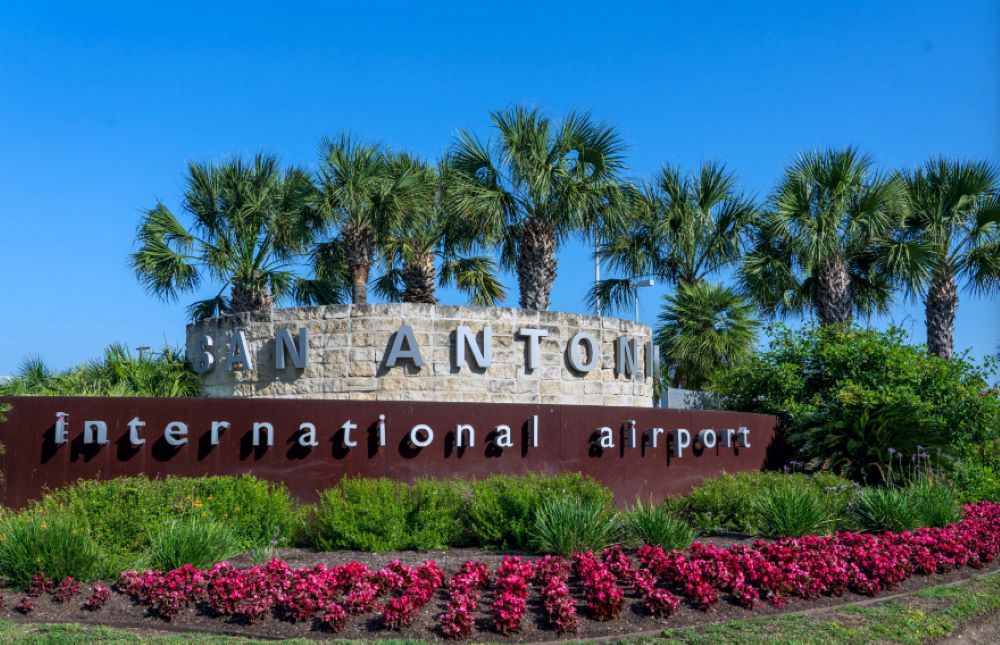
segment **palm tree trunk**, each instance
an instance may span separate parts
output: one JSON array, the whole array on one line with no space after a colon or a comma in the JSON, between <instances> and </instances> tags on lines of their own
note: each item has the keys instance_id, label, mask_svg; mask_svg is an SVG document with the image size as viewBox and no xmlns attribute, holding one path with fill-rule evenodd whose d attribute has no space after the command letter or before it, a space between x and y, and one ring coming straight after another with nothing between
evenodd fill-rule
<instances>
[{"instance_id":1,"label":"palm tree trunk","mask_svg":"<svg viewBox=\"0 0 1000 645\"><path fill-rule=\"evenodd\" d=\"M818 268L815 306L821 325L851 323L853 313L850 279L845 261L840 258L833 258L822 262Z\"/></svg>"},{"instance_id":2,"label":"palm tree trunk","mask_svg":"<svg viewBox=\"0 0 1000 645\"><path fill-rule=\"evenodd\" d=\"M953 355L953 336L955 319L959 300L954 275L950 267L945 267L936 273L925 298L925 312L928 353L947 359L951 359Z\"/></svg>"},{"instance_id":3,"label":"palm tree trunk","mask_svg":"<svg viewBox=\"0 0 1000 645\"><path fill-rule=\"evenodd\" d=\"M435 292L436 288L436 270L433 254L423 254L414 262L405 264L402 273L402 279L404 287L403 301L410 303L437 304Z\"/></svg>"},{"instance_id":4,"label":"palm tree trunk","mask_svg":"<svg viewBox=\"0 0 1000 645\"><path fill-rule=\"evenodd\" d=\"M556 254L556 235L550 226L536 218L529 218L521 226L518 248L517 271L519 284L521 308L542 311L549 310L552 285L556 278L557 267Z\"/></svg>"},{"instance_id":5,"label":"palm tree trunk","mask_svg":"<svg viewBox=\"0 0 1000 645\"><path fill-rule=\"evenodd\" d=\"M374 237L369 228L347 225L342 231L345 253L352 286L352 304L367 305L367 286L370 268L373 261L375 252Z\"/></svg>"},{"instance_id":6,"label":"palm tree trunk","mask_svg":"<svg viewBox=\"0 0 1000 645\"><path fill-rule=\"evenodd\" d=\"M230 313L243 313L267 310L273 308L273 299L268 289L234 284L231 290Z\"/></svg>"}]
</instances>

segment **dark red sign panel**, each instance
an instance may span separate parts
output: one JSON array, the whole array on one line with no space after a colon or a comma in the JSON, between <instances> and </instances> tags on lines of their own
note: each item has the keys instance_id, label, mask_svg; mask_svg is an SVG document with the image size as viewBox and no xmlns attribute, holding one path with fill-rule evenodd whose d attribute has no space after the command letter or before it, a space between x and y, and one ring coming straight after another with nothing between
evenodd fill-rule
<instances>
[{"instance_id":1,"label":"dark red sign panel","mask_svg":"<svg viewBox=\"0 0 1000 645\"><path fill-rule=\"evenodd\" d=\"M5 454L0 459L4 478L2 502L17 508L48 490L83 478L107 478L145 473L151 477L248 474L286 484L292 493L307 502L344 476L389 477L409 482L422 477L482 478L494 474L581 472L594 477L612 489L619 504L685 492L702 479L724 471L760 470L777 423L775 417L745 413L589 406L270 399L25 397L0 400L13 405L0 429Z\"/></svg>"}]
</instances>

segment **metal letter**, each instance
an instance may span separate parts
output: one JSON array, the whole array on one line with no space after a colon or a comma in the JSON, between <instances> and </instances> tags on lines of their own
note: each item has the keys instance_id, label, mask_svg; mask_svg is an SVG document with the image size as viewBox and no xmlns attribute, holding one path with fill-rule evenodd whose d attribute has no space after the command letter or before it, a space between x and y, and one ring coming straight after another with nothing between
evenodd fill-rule
<instances>
[{"instance_id":1,"label":"metal letter","mask_svg":"<svg viewBox=\"0 0 1000 645\"><path fill-rule=\"evenodd\" d=\"M433 431L427 424L417 424L411 429L409 437L412 444L417 447L422 448L429 446L432 442L434 436ZM426 439L422 440L418 440L418 432L422 432L426 433Z\"/></svg>"},{"instance_id":2,"label":"metal letter","mask_svg":"<svg viewBox=\"0 0 1000 645\"><path fill-rule=\"evenodd\" d=\"M108 444L107 431L107 425L105 421L101 420L89 420L84 422L84 444Z\"/></svg>"},{"instance_id":3,"label":"metal letter","mask_svg":"<svg viewBox=\"0 0 1000 645\"><path fill-rule=\"evenodd\" d=\"M683 450L691 446L691 437L689 431L683 428L679 428L673 431L674 441L673 456L680 459L683 455Z\"/></svg>"},{"instance_id":4,"label":"metal letter","mask_svg":"<svg viewBox=\"0 0 1000 645\"><path fill-rule=\"evenodd\" d=\"M614 438L612 429L609 427L600 427L599 430L600 435L599 442L599 446L604 449L614 448Z\"/></svg>"},{"instance_id":5,"label":"metal letter","mask_svg":"<svg viewBox=\"0 0 1000 645\"><path fill-rule=\"evenodd\" d=\"M616 372L617 376L624 376L627 378L634 378L636 374L636 364L637 344L635 339L624 336L619 336L616 342Z\"/></svg>"},{"instance_id":6,"label":"metal letter","mask_svg":"<svg viewBox=\"0 0 1000 645\"><path fill-rule=\"evenodd\" d=\"M188 432L188 426L182 422L174 421L167 424L164 431L164 439L168 445L179 446L186 444L188 440L186 436Z\"/></svg>"},{"instance_id":7,"label":"metal letter","mask_svg":"<svg viewBox=\"0 0 1000 645\"><path fill-rule=\"evenodd\" d=\"M468 432L468 447L475 447L475 431L473 426L468 424L458 424L456 427L456 447L465 447L464 437L466 432Z\"/></svg>"},{"instance_id":8,"label":"metal letter","mask_svg":"<svg viewBox=\"0 0 1000 645\"><path fill-rule=\"evenodd\" d=\"M354 424L349 420L343 424L341 428L344 430L344 443L345 447L357 447L357 442L352 440L350 434L352 430L357 429L357 424Z\"/></svg>"},{"instance_id":9,"label":"metal letter","mask_svg":"<svg viewBox=\"0 0 1000 645\"><path fill-rule=\"evenodd\" d=\"M459 325L456 331L455 366L459 368L466 365L466 349L470 350L475 366L483 370L491 365L493 352L492 341L492 329L488 326L483 327L483 341L482 348L476 343L476 336L469 326Z\"/></svg>"},{"instance_id":10,"label":"metal letter","mask_svg":"<svg viewBox=\"0 0 1000 645\"><path fill-rule=\"evenodd\" d=\"M276 330L275 341L275 369L285 369L285 357L286 351L291 358L293 364L296 369L305 369L308 364L308 347L309 343L308 328L300 327L298 331L298 346L294 341L289 330L283 328Z\"/></svg>"},{"instance_id":11,"label":"metal letter","mask_svg":"<svg viewBox=\"0 0 1000 645\"><path fill-rule=\"evenodd\" d=\"M299 437L298 442L300 446L307 447L314 447L320 444L317 439L317 431L315 425L311 423L305 422L300 425L299 430L304 431Z\"/></svg>"},{"instance_id":12,"label":"metal letter","mask_svg":"<svg viewBox=\"0 0 1000 645\"><path fill-rule=\"evenodd\" d=\"M68 414L64 412L56 412L56 419L54 437L55 444L62 444L67 442L68 438Z\"/></svg>"},{"instance_id":13,"label":"metal letter","mask_svg":"<svg viewBox=\"0 0 1000 645\"><path fill-rule=\"evenodd\" d=\"M648 432L651 438L651 448L658 448L658 436L664 432L664 428L660 427L649 428Z\"/></svg>"},{"instance_id":14,"label":"metal letter","mask_svg":"<svg viewBox=\"0 0 1000 645\"><path fill-rule=\"evenodd\" d=\"M570 339L568 347L568 357L571 367L578 372L587 373L598 367L600 357L597 340L592 334L585 332L579 332ZM588 344L588 350L589 358L585 363L580 354L580 344Z\"/></svg>"},{"instance_id":15,"label":"metal letter","mask_svg":"<svg viewBox=\"0 0 1000 645\"><path fill-rule=\"evenodd\" d=\"M229 422L225 421L213 421L211 426L210 445L219 445L219 435L221 430L229 429L231 426Z\"/></svg>"},{"instance_id":16,"label":"metal letter","mask_svg":"<svg viewBox=\"0 0 1000 645\"><path fill-rule=\"evenodd\" d=\"M403 324L394 335L386 361L386 367L394 367L400 359L410 359L416 367L420 368L423 364L423 359L418 345L415 340L412 328L408 324ZM406 348L402 348L405 340Z\"/></svg>"},{"instance_id":17,"label":"metal letter","mask_svg":"<svg viewBox=\"0 0 1000 645\"><path fill-rule=\"evenodd\" d=\"M645 342L645 355L646 375L651 376L654 382L659 382L660 378L660 355L657 346L651 341Z\"/></svg>"},{"instance_id":18,"label":"metal letter","mask_svg":"<svg viewBox=\"0 0 1000 645\"><path fill-rule=\"evenodd\" d=\"M708 449L715 448L717 441L717 432L713 429L704 429L699 432L699 438L704 448Z\"/></svg>"},{"instance_id":19,"label":"metal letter","mask_svg":"<svg viewBox=\"0 0 1000 645\"><path fill-rule=\"evenodd\" d=\"M252 445L256 447L261 445L261 438L260 434L263 429L267 434L266 443L267 446L273 446L273 433L274 429L272 424L268 422L254 422L252 429Z\"/></svg>"},{"instance_id":20,"label":"metal letter","mask_svg":"<svg viewBox=\"0 0 1000 645\"><path fill-rule=\"evenodd\" d=\"M506 425L499 425L495 428L498 434L495 441L495 445L500 448L509 448L513 447L511 428Z\"/></svg>"},{"instance_id":21,"label":"metal letter","mask_svg":"<svg viewBox=\"0 0 1000 645\"><path fill-rule=\"evenodd\" d=\"M230 347L227 359L228 370L233 371L239 365L240 369L253 370L253 362L252 357L248 351L247 342L244 330L234 330L230 337Z\"/></svg>"},{"instance_id":22,"label":"metal letter","mask_svg":"<svg viewBox=\"0 0 1000 645\"><path fill-rule=\"evenodd\" d=\"M141 445L146 443L145 439L139 437L139 431L147 424L142 421L136 416L127 424L130 430L129 435L129 440L132 445Z\"/></svg>"},{"instance_id":23,"label":"metal letter","mask_svg":"<svg viewBox=\"0 0 1000 645\"><path fill-rule=\"evenodd\" d=\"M211 351L214 342L211 336L204 334L198 338L198 346L199 350L196 357L190 360L193 370L197 374L202 375L211 372L214 368L215 359Z\"/></svg>"},{"instance_id":24,"label":"metal letter","mask_svg":"<svg viewBox=\"0 0 1000 645\"><path fill-rule=\"evenodd\" d=\"M540 343L540 339L548 336L549 332L545 329L527 328L522 328L515 334L519 337L526 338L528 351L527 362L524 370L527 372L537 369L539 365Z\"/></svg>"},{"instance_id":25,"label":"metal letter","mask_svg":"<svg viewBox=\"0 0 1000 645\"><path fill-rule=\"evenodd\" d=\"M749 429L745 427L740 427L736 433L740 435L742 447L749 448L751 447L749 440Z\"/></svg>"},{"instance_id":26,"label":"metal letter","mask_svg":"<svg viewBox=\"0 0 1000 645\"><path fill-rule=\"evenodd\" d=\"M381 413L378 418L379 446L384 447L386 444L386 434L385 415Z\"/></svg>"},{"instance_id":27,"label":"metal letter","mask_svg":"<svg viewBox=\"0 0 1000 645\"><path fill-rule=\"evenodd\" d=\"M531 440L528 447L538 447L539 443L538 431L539 427L538 420L538 415L533 415L531 421Z\"/></svg>"}]
</instances>

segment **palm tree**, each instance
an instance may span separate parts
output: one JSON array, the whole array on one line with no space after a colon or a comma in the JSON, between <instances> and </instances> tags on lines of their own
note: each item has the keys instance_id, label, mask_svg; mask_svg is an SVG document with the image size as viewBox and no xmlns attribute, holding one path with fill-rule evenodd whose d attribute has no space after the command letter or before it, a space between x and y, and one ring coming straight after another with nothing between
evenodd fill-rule
<instances>
[{"instance_id":1,"label":"palm tree","mask_svg":"<svg viewBox=\"0 0 1000 645\"><path fill-rule=\"evenodd\" d=\"M471 255L477 241L468 237L468 228L462 226L455 216L444 209L442 201L444 169L438 170L423 162L408 158L426 189L419 192L420 200L412 202L412 210L382 237L379 250L385 268L375 287L379 295L391 301L431 304L437 304L436 290L439 285L444 287L453 285L466 294L472 303L481 306L494 306L506 296L505 289L496 276L496 263L489 256Z\"/></svg>"},{"instance_id":2,"label":"palm tree","mask_svg":"<svg viewBox=\"0 0 1000 645\"><path fill-rule=\"evenodd\" d=\"M728 288L702 281L679 284L675 294L664 297L664 305L658 318L659 325L654 339L660 348L664 368L669 374L673 386L696 389L701 387L718 371L731 369L748 360L753 354L759 323L753 312L754 308L743 296Z\"/></svg>"},{"instance_id":3,"label":"palm tree","mask_svg":"<svg viewBox=\"0 0 1000 645\"><path fill-rule=\"evenodd\" d=\"M962 162L939 158L928 161L921 169L903 174L909 195L910 213L901 232L904 237L922 243L926 249L927 270L913 277L911 273L913 292L922 294L925 306L928 352L949 360L953 354L953 332L958 303L957 280L964 280L969 287L980 292L996 291L1000 286L1000 203L997 169L987 162Z\"/></svg>"},{"instance_id":4,"label":"palm tree","mask_svg":"<svg viewBox=\"0 0 1000 645\"><path fill-rule=\"evenodd\" d=\"M318 277L321 272L315 260L324 257L342 258L350 279L352 304L366 304L370 269L377 260L377 251L381 237L394 228L405 215L412 211L414 202L425 200L428 187L421 177L419 169L404 155L395 154L377 145L363 143L345 134L335 138L324 138L321 144L323 159L319 175L320 203L327 224L333 226L337 232L333 241L323 243L314 252L314 268Z\"/></svg>"},{"instance_id":5,"label":"palm tree","mask_svg":"<svg viewBox=\"0 0 1000 645\"><path fill-rule=\"evenodd\" d=\"M194 302L188 309L191 319L198 320L222 314L268 310L275 300L289 294L295 285L293 269L294 258L306 247L317 221L313 203L314 187L308 175L297 167L282 171L273 156L258 154L250 163L237 159L219 165L189 164L183 207L193 222L187 228L162 202L147 211L138 228L138 251L130 256L130 264L147 290L164 299L176 300L180 293L196 290L205 277L223 284L214 298Z\"/></svg>"},{"instance_id":6,"label":"palm tree","mask_svg":"<svg viewBox=\"0 0 1000 645\"><path fill-rule=\"evenodd\" d=\"M892 302L894 276L879 248L897 259L903 255L899 249L885 249L884 243L906 212L905 188L900 180L873 171L873 158L850 148L803 154L789 167L771 200L771 207L755 230L753 250L748 254L741 269L741 280L744 290L768 312L786 313L813 309L822 324L845 323L851 321L855 312L865 315L886 311Z\"/></svg>"},{"instance_id":7,"label":"palm tree","mask_svg":"<svg viewBox=\"0 0 1000 645\"><path fill-rule=\"evenodd\" d=\"M746 231L757 219L759 211L754 199L737 190L737 176L718 163L708 162L701 166L697 174L685 176L675 167L665 166L653 180L626 192L622 203L627 204L621 226L608 226L604 243L600 245L598 255L614 269L628 277L598 281L589 297L592 305L622 308L634 297L631 276L653 276L668 284L683 285L696 284L739 260Z\"/></svg>"},{"instance_id":8,"label":"palm tree","mask_svg":"<svg viewBox=\"0 0 1000 645\"><path fill-rule=\"evenodd\" d=\"M546 311L550 304L551 289L557 274L556 250L570 235L582 232L599 212L615 199L619 185L619 174L623 167L623 143L613 127L593 122L589 115L570 113L558 127L537 111L519 108L490 114L499 137L484 143L466 130L461 133L449 152L447 160L448 176L446 207L457 217L466 237L501 244L501 265L517 271L521 308Z\"/></svg>"}]
</instances>

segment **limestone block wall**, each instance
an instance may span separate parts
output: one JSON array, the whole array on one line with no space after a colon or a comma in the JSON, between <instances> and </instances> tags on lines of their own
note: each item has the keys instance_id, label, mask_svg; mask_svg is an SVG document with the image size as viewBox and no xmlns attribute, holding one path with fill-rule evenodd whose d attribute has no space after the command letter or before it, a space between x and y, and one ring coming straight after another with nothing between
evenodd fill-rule
<instances>
[{"instance_id":1,"label":"limestone block wall","mask_svg":"<svg viewBox=\"0 0 1000 645\"><path fill-rule=\"evenodd\" d=\"M203 375L203 394L216 397L263 397L411 401L444 401L558 404L652 407L653 383L647 363L652 331L648 326L625 320L555 312L538 312L509 308L488 308L403 304L347 305L276 309L269 313L217 318L187 325L187 352L194 363L206 350L214 358L212 369ZM456 328L468 325L481 343L484 326L492 329L493 361L487 368L477 367L468 348L466 366L456 366ZM286 357L284 369L275 368L276 330L287 329L295 339L300 328L308 329L308 363L300 370ZM572 368L568 353L571 338L579 332L589 333L599 342L599 366L586 374ZM385 363L393 338L403 324L410 326L424 362L420 368L406 358L391 368ZM636 341L635 374L619 374L617 368L618 338L623 336ZM234 334L242 329L253 369L231 368L227 361ZM516 335L523 328L545 329L549 336L539 339L538 369L527 370L529 340Z\"/></svg>"}]
</instances>

